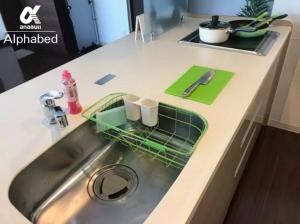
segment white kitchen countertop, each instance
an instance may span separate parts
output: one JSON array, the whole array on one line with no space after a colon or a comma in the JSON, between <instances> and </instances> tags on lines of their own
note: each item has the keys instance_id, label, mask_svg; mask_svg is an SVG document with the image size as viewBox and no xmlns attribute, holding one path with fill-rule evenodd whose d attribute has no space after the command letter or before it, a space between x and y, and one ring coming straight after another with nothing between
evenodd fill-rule
<instances>
[{"instance_id":1,"label":"white kitchen countertop","mask_svg":"<svg viewBox=\"0 0 300 224\"><path fill-rule=\"evenodd\" d=\"M61 90L60 81L62 70L66 69L70 70L77 81L81 103L86 108L108 94L116 92L124 92L131 93L144 97L150 97L165 103L184 108L200 114L207 119L209 127L207 131L190 160L166 195L148 218L146 223L165 223L182 224L188 220L195 206L201 197L219 163L222 159L251 103L276 57L287 40L290 28L282 26L272 28L281 34L272 49L267 56L258 56L193 46L178 43L179 40L197 28L200 19L189 19L185 23L160 36L151 43L144 44L140 41L134 41L134 35L132 34L110 45L103 47L4 93L0 95L0 190L0 223L7 224L22 224L31 223L9 202L8 193L10 184L15 176L24 168L56 142L86 120L80 116L68 116L70 126L60 132L53 128L48 128L41 122L44 118L38 97L49 90ZM193 65L200 65L235 72L234 77L211 106L164 94L164 90ZM94 85L95 81L108 73L115 74L117 78L103 86ZM57 104L64 105L65 101L59 101Z\"/></svg>"}]
</instances>

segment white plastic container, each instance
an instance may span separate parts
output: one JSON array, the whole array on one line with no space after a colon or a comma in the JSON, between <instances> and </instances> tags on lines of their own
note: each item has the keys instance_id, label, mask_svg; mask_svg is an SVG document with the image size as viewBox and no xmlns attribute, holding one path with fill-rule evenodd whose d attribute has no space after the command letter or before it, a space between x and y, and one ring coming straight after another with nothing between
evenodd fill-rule
<instances>
[{"instance_id":1,"label":"white plastic container","mask_svg":"<svg viewBox=\"0 0 300 224\"><path fill-rule=\"evenodd\" d=\"M150 127L154 127L158 122L158 107L159 103L157 101L149 99L146 99L141 102L141 103L142 123L145 125Z\"/></svg>"},{"instance_id":2,"label":"white plastic container","mask_svg":"<svg viewBox=\"0 0 300 224\"><path fill-rule=\"evenodd\" d=\"M132 121L136 121L140 120L141 116L141 112L140 105L139 106L138 101L141 99L137 96L133 95L127 95L123 97L124 102L125 106L126 115L127 119Z\"/></svg>"}]
</instances>

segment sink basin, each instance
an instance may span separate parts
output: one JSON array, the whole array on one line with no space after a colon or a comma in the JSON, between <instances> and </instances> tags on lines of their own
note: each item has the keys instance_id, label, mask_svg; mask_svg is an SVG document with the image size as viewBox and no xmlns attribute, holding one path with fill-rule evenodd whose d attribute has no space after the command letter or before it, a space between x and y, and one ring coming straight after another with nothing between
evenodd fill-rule
<instances>
[{"instance_id":1,"label":"sink basin","mask_svg":"<svg viewBox=\"0 0 300 224\"><path fill-rule=\"evenodd\" d=\"M141 152L130 149L123 144L105 139L101 134L96 134L94 124L88 121L52 147L28 166L13 180L9 192L10 201L25 217L34 223L81 223L88 224L111 223L142 223L156 206L168 190L179 174L181 170L171 167L166 167L164 163L153 159Z\"/></svg>"},{"instance_id":2,"label":"sink basin","mask_svg":"<svg viewBox=\"0 0 300 224\"><path fill-rule=\"evenodd\" d=\"M47 224L79 223L86 224L113 223L143 223L169 189L180 173L181 169L175 166L170 165L170 159L164 150L154 154L140 149L141 143L132 144L132 135L122 136L123 141L118 141L114 138L108 139L104 132L97 133L97 125L89 120L54 145L30 164L15 177L9 189L9 198L12 204L29 220L34 223ZM166 147L179 148L183 146L193 149L206 129L206 122L195 114L187 115L185 111L161 104L159 111L159 124L158 128L148 130L151 134L147 140L165 142ZM179 163L185 165L189 158L182 151ZM146 132L144 128L135 129L131 127L130 132ZM165 154L166 160L161 159L159 154ZM195 144L190 145L189 140L193 140ZM179 158L173 157L174 162ZM170 132L174 133L168 136ZM173 115L175 119L171 119Z\"/></svg>"}]
</instances>

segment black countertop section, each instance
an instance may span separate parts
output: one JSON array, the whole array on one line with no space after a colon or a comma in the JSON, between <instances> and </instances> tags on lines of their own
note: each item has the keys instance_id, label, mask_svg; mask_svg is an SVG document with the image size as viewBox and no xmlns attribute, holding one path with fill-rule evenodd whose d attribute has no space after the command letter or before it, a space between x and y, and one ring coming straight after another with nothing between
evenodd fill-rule
<instances>
[{"instance_id":1,"label":"black countertop section","mask_svg":"<svg viewBox=\"0 0 300 224\"><path fill-rule=\"evenodd\" d=\"M212 44L201 41L199 36L199 32L200 31L196 30L181 40L182 41L194 43L199 44L203 44L212 46L228 48L244 50L251 51L255 51L258 46L262 41L264 39L265 35L260 37L252 38L243 38L234 36L230 36L230 38L226 42L218 44Z\"/></svg>"}]
</instances>

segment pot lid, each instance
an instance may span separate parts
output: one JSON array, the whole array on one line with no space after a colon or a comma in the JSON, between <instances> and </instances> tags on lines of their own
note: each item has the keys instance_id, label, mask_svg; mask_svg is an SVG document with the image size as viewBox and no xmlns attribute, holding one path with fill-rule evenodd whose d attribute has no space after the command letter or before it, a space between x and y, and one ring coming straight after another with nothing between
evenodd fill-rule
<instances>
[{"instance_id":1,"label":"pot lid","mask_svg":"<svg viewBox=\"0 0 300 224\"><path fill-rule=\"evenodd\" d=\"M200 23L200 27L202 28L215 29L226 29L230 27L230 23L221 21L219 21L219 16L212 16L212 20L211 21L207 21L202 23Z\"/></svg>"}]
</instances>

